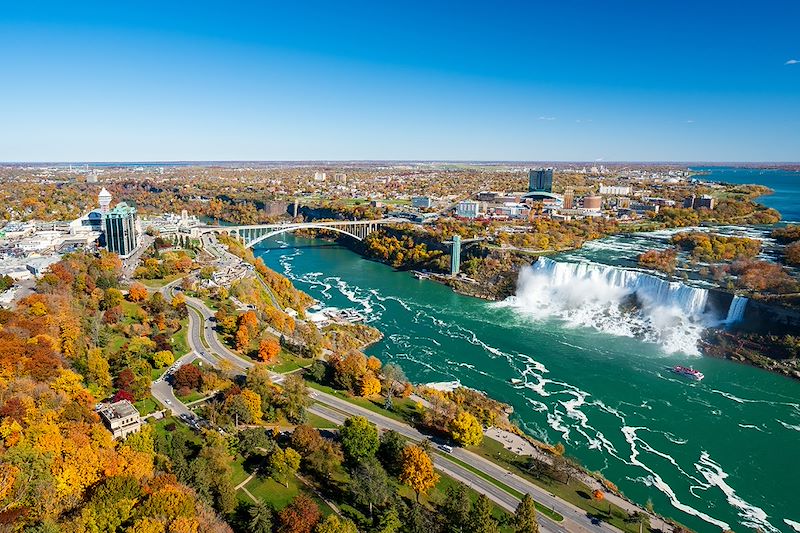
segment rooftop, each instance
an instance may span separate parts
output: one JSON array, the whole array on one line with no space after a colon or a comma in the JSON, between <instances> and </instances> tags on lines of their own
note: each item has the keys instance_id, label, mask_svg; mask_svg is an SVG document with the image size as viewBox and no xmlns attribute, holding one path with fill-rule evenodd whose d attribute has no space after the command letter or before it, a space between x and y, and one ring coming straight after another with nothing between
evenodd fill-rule
<instances>
[{"instance_id":1,"label":"rooftop","mask_svg":"<svg viewBox=\"0 0 800 533\"><path fill-rule=\"evenodd\" d=\"M121 400L114 403L104 405L98 412L110 421L139 414L136 408L127 400Z\"/></svg>"}]
</instances>

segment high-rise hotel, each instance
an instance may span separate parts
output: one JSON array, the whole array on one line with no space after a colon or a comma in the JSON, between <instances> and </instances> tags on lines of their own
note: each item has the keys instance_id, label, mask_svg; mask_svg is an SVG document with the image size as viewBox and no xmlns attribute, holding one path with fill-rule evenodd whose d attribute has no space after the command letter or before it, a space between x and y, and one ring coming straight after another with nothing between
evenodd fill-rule
<instances>
[{"instance_id":1,"label":"high-rise hotel","mask_svg":"<svg viewBox=\"0 0 800 533\"><path fill-rule=\"evenodd\" d=\"M529 169L529 192L552 192L553 182L553 169L549 168L543 169Z\"/></svg>"},{"instance_id":2,"label":"high-rise hotel","mask_svg":"<svg viewBox=\"0 0 800 533\"><path fill-rule=\"evenodd\" d=\"M136 229L136 209L124 202L120 202L112 209L105 214L104 219L104 223L106 246L108 250L117 253L120 257L124 258L130 255L138 246L138 237Z\"/></svg>"}]
</instances>

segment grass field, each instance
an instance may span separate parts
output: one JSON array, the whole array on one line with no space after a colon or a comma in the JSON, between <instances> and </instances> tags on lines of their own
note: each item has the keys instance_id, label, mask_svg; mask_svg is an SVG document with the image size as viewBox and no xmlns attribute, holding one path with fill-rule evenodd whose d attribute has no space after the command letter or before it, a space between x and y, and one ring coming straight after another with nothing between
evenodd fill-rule
<instances>
[{"instance_id":1,"label":"grass field","mask_svg":"<svg viewBox=\"0 0 800 533\"><path fill-rule=\"evenodd\" d=\"M185 318L180 321L181 328L173 334L170 340L172 347L172 351L176 359L184 355L190 351L187 338L188 328L188 318Z\"/></svg>"},{"instance_id":2,"label":"grass field","mask_svg":"<svg viewBox=\"0 0 800 533\"><path fill-rule=\"evenodd\" d=\"M302 358L285 350L281 350L280 354L279 354L277 363L269 366L272 371L279 373L285 373L294 371L298 369L306 367L312 364L315 358Z\"/></svg>"},{"instance_id":3,"label":"grass field","mask_svg":"<svg viewBox=\"0 0 800 533\"><path fill-rule=\"evenodd\" d=\"M164 278L150 279L145 279L137 280L144 285L149 288L160 288L178 279L185 274L174 274Z\"/></svg>"},{"instance_id":4,"label":"grass field","mask_svg":"<svg viewBox=\"0 0 800 533\"><path fill-rule=\"evenodd\" d=\"M154 399L150 398L145 398L145 399L135 402L134 405L139 412L140 416L144 416L154 412L160 409L161 407Z\"/></svg>"},{"instance_id":5,"label":"grass field","mask_svg":"<svg viewBox=\"0 0 800 533\"><path fill-rule=\"evenodd\" d=\"M393 399L393 411L385 410L383 406L384 398L374 399L350 396L345 392L337 390L325 385L321 385L311 381L307 381L307 386L335 396L376 413L383 415L398 421L406 423L413 419L418 413L415 402L409 399L397 398Z\"/></svg>"}]
</instances>

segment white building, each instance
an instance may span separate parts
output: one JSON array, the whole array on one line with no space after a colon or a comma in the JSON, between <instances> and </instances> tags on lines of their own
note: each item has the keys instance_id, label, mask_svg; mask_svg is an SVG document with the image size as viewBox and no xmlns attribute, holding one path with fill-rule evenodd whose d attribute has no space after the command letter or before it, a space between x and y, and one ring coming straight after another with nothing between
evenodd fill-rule
<instances>
[{"instance_id":1,"label":"white building","mask_svg":"<svg viewBox=\"0 0 800 533\"><path fill-rule=\"evenodd\" d=\"M112 199L112 195L103 187L98 196L98 202L100 209L103 214L107 214L109 212Z\"/></svg>"},{"instance_id":2,"label":"white building","mask_svg":"<svg viewBox=\"0 0 800 533\"><path fill-rule=\"evenodd\" d=\"M480 213L480 203L476 201L469 200L465 200L458 203L456 209L456 216L464 218L477 218Z\"/></svg>"},{"instance_id":3,"label":"white building","mask_svg":"<svg viewBox=\"0 0 800 533\"><path fill-rule=\"evenodd\" d=\"M632 192L632 188L629 186L617 186L619 185L612 186L604 185L600 182L599 191L599 195L622 196L629 196Z\"/></svg>"},{"instance_id":4,"label":"white building","mask_svg":"<svg viewBox=\"0 0 800 533\"><path fill-rule=\"evenodd\" d=\"M128 400L121 400L117 402L109 404L101 404L97 411L103 422L110 431L115 439L124 438L131 434L139 431L142 425L142 421L138 411Z\"/></svg>"}]
</instances>

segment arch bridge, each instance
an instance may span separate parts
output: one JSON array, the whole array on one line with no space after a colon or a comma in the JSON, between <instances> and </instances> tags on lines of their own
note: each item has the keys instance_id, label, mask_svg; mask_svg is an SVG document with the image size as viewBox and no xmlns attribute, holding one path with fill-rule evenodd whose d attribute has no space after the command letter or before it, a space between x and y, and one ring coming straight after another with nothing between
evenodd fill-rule
<instances>
[{"instance_id":1,"label":"arch bridge","mask_svg":"<svg viewBox=\"0 0 800 533\"><path fill-rule=\"evenodd\" d=\"M325 221L294 223L230 226L206 226L201 229L201 233L226 233L238 239L247 248L251 248L268 238L284 233L304 229L328 230L346 235L356 240L361 241L368 235L386 225L408 221L400 218L388 218L375 220L341 221Z\"/></svg>"}]
</instances>

